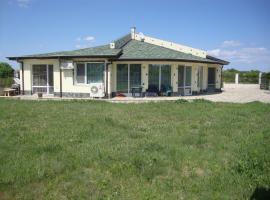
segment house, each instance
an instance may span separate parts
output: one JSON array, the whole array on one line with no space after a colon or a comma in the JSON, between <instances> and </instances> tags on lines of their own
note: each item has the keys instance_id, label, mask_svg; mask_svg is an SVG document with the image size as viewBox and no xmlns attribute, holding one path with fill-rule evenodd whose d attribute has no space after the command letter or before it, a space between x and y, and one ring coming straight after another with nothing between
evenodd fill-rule
<instances>
[{"instance_id":1,"label":"house","mask_svg":"<svg viewBox=\"0 0 270 200\"><path fill-rule=\"evenodd\" d=\"M136 33L136 29L132 28L130 33L106 45L89 48L75 50L15 57L7 57L11 60L15 60L20 63L21 90L23 95L30 95L38 93L50 94L59 97L78 97L82 98L95 97L105 97L110 98L119 94L129 96L134 89L141 89L143 94L151 93L149 88L156 89L159 96L164 88L170 88L172 95L189 95L207 92L220 91L221 87L222 71L223 65L229 64L229 62L207 55L206 51L201 50L170 42L146 36Z\"/></svg>"}]
</instances>

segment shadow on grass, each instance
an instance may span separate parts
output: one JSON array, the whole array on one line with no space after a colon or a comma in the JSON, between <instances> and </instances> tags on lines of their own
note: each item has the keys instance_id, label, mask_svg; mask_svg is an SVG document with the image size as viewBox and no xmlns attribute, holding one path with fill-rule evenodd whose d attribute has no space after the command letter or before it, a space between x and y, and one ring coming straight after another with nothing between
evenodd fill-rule
<instances>
[{"instance_id":1,"label":"shadow on grass","mask_svg":"<svg viewBox=\"0 0 270 200\"><path fill-rule=\"evenodd\" d=\"M270 198L270 189L269 189L262 187L257 187L254 191L251 197L250 196L250 200L269 200Z\"/></svg>"}]
</instances>

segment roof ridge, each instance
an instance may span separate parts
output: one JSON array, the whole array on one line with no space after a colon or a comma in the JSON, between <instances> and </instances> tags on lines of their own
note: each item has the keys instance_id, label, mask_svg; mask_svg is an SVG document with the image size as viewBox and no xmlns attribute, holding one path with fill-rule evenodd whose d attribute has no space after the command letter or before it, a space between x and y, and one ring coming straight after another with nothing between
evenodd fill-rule
<instances>
[{"instance_id":1,"label":"roof ridge","mask_svg":"<svg viewBox=\"0 0 270 200\"><path fill-rule=\"evenodd\" d=\"M163 47L174 50L180 52L185 53L189 53L195 56L206 58L206 51L199 49L198 49L184 45L173 42L168 41L159 39L158 38L154 38L149 36L142 35L135 33L134 39L139 41L143 41L147 43L162 47Z\"/></svg>"}]
</instances>

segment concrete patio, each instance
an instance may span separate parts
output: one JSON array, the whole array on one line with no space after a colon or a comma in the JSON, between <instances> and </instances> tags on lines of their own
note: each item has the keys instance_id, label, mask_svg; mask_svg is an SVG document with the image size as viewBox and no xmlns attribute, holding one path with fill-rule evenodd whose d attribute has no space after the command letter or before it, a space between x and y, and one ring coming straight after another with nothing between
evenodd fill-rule
<instances>
[{"instance_id":1,"label":"concrete patio","mask_svg":"<svg viewBox=\"0 0 270 200\"><path fill-rule=\"evenodd\" d=\"M246 103L256 101L258 101L266 103L270 103L270 91L264 90L260 90L258 84L224 84L223 92L214 94L207 94L192 96L186 96L164 97L145 97L141 98L125 97L115 97L111 99L90 99L91 100L104 101L115 103L138 103L149 102L170 101L174 101L180 99L191 100L198 99L202 99L209 100L215 102L221 102L242 103ZM39 99L35 94L30 96L22 96L2 97L5 98L15 98L25 100L71 100L74 98L70 98L62 97L64 98L55 97L51 95L47 95ZM81 98L81 100L89 100L88 98ZM75 98L78 99L80 98Z\"/></svg>"}]
</instances>

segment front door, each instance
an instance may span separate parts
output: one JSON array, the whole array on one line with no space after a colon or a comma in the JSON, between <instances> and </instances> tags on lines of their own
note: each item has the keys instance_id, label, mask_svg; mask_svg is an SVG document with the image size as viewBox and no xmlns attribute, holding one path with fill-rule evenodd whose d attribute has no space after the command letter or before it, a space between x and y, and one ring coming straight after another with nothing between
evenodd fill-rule
<instances>
[{"instance_id":1,"label":"front door","mask_svg":"<svg viewBox=\"0 0 270 200\"><path fill-rule=\"evenodd\" d=\"M214 68L210 68L209 66L208 71L208 91L210 91L210 92L215 90L216 74L216 69Z\"/></svg>"},{"instance_id":2,"label":"front door","mask_svg":"<svg viewBox=\"0 0 270 200\"><path fill-rule=\"evenodd\" d=\"M53 65L45 65L41 64L43 65L33 65L32 68L32 90L34 94L36 93L53 94L54 90L53 84L54 86L53 75Z\"/></svg>"},{"instance_id":3,"label":"front door","mask_svg":"<svg viewBox=\"0 0 270 200\"><path fill-rule=\"evenodd\" d=\"M192 67L190 66L178 66L178 93L181 93L179 94L184 96L188 95L191 95L192 93L191 85L192 81Z\"/></svg>"}]
</instances>

